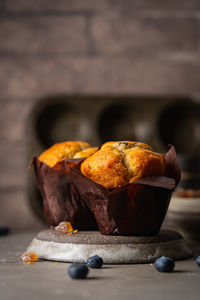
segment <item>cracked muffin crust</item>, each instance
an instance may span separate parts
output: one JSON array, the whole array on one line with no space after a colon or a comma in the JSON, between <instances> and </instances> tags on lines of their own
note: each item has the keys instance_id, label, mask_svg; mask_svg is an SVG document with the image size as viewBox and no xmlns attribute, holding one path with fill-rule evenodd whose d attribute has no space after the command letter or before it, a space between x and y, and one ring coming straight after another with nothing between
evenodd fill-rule
<instances>
[{"instance_id":1,"label":"cracked muffin crust","mask_svg":"<svg viewBox=\"0 0 200 300\"><path fill-rule=\"evenodd\" d=\"M128 141L120 141L116 142L108 142L102 145L100 149L92 155L87 158L81 165L81 171L83 175L95 182L107 188L114 188L119 187L132 182L140 178L148 177L153 176L159 176L164 175L165 171L165 160L164 155L159 153L153 152L152 148L148 145L143 143Z\"/></svg>"}]
</instances>

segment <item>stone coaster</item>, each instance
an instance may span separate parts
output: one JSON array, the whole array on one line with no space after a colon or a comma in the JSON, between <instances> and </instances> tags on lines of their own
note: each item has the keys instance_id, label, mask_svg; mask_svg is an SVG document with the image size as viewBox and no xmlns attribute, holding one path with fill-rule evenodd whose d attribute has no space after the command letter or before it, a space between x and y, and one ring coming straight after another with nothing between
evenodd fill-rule
<instances>
[{"instance_id":1,"label":"stone coaster","mask_svg":"<svg viewBox=\"0 0 200 300\"><path fill-rule=\"evenodd\" d=\"M81 231L76 234L68 235L57 233L53 228L39 232L28 247L27 251L36 252L39 258L49 260L67 262L86 262L89 257L95 255L101 256L106 264L146 263L149 262L154 262L155 259L163 255L170 257L176 260L186 259L192 256L191 250L184 240L181 235L174 231L168 230L162 230L158 236L118 236L102 235L97 231Z\"/></svg>"}]
</instances>

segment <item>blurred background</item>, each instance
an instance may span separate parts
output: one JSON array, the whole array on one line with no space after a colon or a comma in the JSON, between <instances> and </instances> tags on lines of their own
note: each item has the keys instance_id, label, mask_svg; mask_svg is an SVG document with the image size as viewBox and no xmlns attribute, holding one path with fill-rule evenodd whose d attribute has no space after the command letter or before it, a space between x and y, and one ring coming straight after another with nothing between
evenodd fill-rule
<instances>
[{"instance_id":1,"label":"blurred background","mask_svg":"<svg viewBox=\"0 0 200 300\"><path fill-rule=\"evenodd\" d=\"M28 167L30 159L57 141L73 139L85 140L96 146L108 140L117 140L130 139L146 142L153 146L155 151L166 152L170 143L175 145L184 174L181 188L186 188L187 196L183 190L178 198L191 198L196 202L191 205L188 201L183 205L180 200L172 212L171 220L177 217L177 210L184 206L183 214L189 223L195 218L192 231L196 231L200 212L199 196L200 178L200 0L172 0L163 2L158 0L66 0L0 0L0 102L1 106L0 131L1 144L0 149L0 225L5 225L17 230L32 229L39 229L43 227L41 201L36 188L29 174ZM188 215L188 202L191 211Z\"/></svg>"}]
</instances>

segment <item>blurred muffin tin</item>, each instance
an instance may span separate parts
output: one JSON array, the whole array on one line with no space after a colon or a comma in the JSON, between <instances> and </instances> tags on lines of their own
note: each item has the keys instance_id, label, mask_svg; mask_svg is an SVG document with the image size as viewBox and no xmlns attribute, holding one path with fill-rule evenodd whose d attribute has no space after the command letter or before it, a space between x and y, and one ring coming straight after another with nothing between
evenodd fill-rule
<instances>
[{"instance_id":1,"label":"blurred muffin tin","mask_svg":"<svg viewBox=\"0 0 200 300\"><path fill-rule=\"evenodd\" d=\"M189 153L200 154L200 103L194 100L178 97L164 97L98 96L83 96L57 95L39 101L32 111L28 121L27 146L28 162L34 156L39 154L53 144L65 140L81 140L86 141L94 145L99 145L109 140L133 140L145 142L151 145L155 151L162 152L166 152L169 144L175 145L177 153L183 155ZM28 190L30 202L38 214L42 215L41 200L37 191L33 179L29 177L28 182Z\"/></svg>"}]
</instances>

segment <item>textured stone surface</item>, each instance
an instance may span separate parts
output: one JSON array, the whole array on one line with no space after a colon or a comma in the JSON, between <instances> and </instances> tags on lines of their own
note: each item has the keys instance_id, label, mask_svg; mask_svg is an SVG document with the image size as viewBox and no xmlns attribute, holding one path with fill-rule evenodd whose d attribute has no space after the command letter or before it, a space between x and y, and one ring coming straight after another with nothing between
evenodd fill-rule
<instances>
[{"instance_id":1,"label":"textured stone surface","mask_svg":"<svg viewBox=\"0 0 200 300\"><path fill-rule=\"evenodd\" d=\"M85 263L89 257L96 255L101 256L105 264L114 264L135 263L154 262L155 259L163 255L178 260L192 257L192 252L183 239L179 236L170 232L167 233L161 232L159 237L124 237L102 236L98 233L92 232L79 232L78 234L69 236L66 238L60 237L51 231L43 231L35 238L33 240L27 248L27 252L36 252L39 258L42 259L67 262L78 262Z\"/></svg>"},{"instance_id":2,"label":"textured stone surface","mask_svg":"<svg viewBox=\"0 0 200 300\"><path fill-rule=\"evenodd\" d=\"M46 230L41 232L37 235L36 239L43 241L53 241L59 243L63 243L86 244L96 244L100 245L121 244L142 244L155 243L181 239L181 236L177 233L169 230L165 230L160 232L159 236L150 237L128 236L119 236L103 235L99 233L101 232L89 231L85 232L81 231L77 234L69 235L60 234L56 232L57 231L53 230Z\"/></svg>"},{"instance_id":3,"label":"textured stone surface","mask_svg":"<svg viewBox=\"0 0 200 300\"><path fill-rule=\"evenodd\" d=\"M194 10L200 7L199 0L176 0L165 1L153 0L114 0L116 1L108 0L95 1L91 0L56 0L58 1L50 0L28 0L30 1L22 0L6 0L6 7L8 12L31 12L46 11L50 12L77 11L98 11L111 9L115 8L123 9L123 8L128 10L132 9L155 10L179 11L188 9L190 10Z\"/></svg>"},{"instance_id":4,"label":"textured stone surface","mask_svg":"<svg viewBox=\"0 0 200 300\"><path fill-rule=\"evenodd\" d=\"M8 226L12 230L19 230L22 228L25 230L29 230L34 227L37 231L44 227L44 225L33 213L30 208L29 204L27 200L27 196L24 187L18 188L14 188L8 187L7 190L4 186L4 189L0 188L0 202L1 216L0 225Z\"/></svg>"},{"instance_id":5,"label":"textured stone surface","mask_svg":"<svg viewBox=\"0 0 200 300\"><path fill-rule=\"evenodd\" d=\"M31 101L27 101L27 99L22 99L14 97L12 99L1 96L0 99L1 112L0 125L0 138L2 142L12 142L14 149L16 144L18 145L24 143L26 139L26 135L27 129L26 125L28 120L28 116L31 110L32 106ZM6 83L6 78L2 78L2 82L4 79Z\"/></svg>"},{"instance_id":6,"label":"textured stone surface","mask_svg":"<svg viewBox=\"0 0 200 300\"><path fill-rule=\"evenodd\" d=\"M4 7L4 1L2 0L0 0L0 15L3 11Z\"/></svg>"},{"instance_id":7,"label":"textured stone surface","mask_svg":"<svg viewBox=\"0 0 200 300\"><path fill-rule=\"evenodd\" d=\"M0 187L20 187L25 186L26 172L27 171L26 167L26 158L25 160L26 155L25 148L23 145L10 142L3 142L0 148L1 165L0 180Z\"/></svg>"},{"instance_id":8,"label":"textured stone surface","mask_svg":"<svg viewBox=\"0 0 200 300\"><path fill-rule=\"evenodd\" d=\"M93 32L96 44L96 48L99 53L112 55L121 54L134 56L139 54L147 57L153 53L156 55L162 52L164 53L168 53L175 50L181 52L188 50L195 50L197 46L195 38L197 34L197 25L195 20L191 18L162 17L162 16L153 17L147 16L137 16L129 14L128 19L126 14L122 15L116 14L112 12L112 13L102 15L95 18L94 17Z\"/></svg>"},{"instance_id":9,"label":"textured stone surface","mask_svg":"<svg viewBox=\"0 0 200 300\"><path fill-rule=\"evenodd\" d=\"M53 262L45 261L36 262L29 265L21 262L20 257L27 245L35 235L32 233L19 233L9 235L11 236L1 238L0 249L0 275L1 295L2 299L8 300L15 299L28 299L33 300L37 299L52 300L56 298L61 299L94 299L94 294L96 299L126 299L136 299L140 300L147 299L152 299L175 300L180 299L185 300L189 299L196 300L199 296L199 289L200 271L195 263L194 259L176 262L175 272L171 273L161 273L155 270L154 266L150 264L124 265L117 265L103 266L101 270L95 269L90 269L88 279L84 280L73 280L66 274L69 264L65 263L57 263L55 266ZM197 247L196 252L200 251Z\"/></svg>"},{"instance_id":10,"label":"textured stone surface","mask_svg":"<svg viewBox=\"0 0 200 300\"><path fill-rule=\"evenodd\" d=\"M85 21L84 17L77 16L67 17L62 16L58 17L54 16L55 17L30 17L7 19L0 19L0 36L1 38L0 51L11 53L19 53L23 54L27 53L32 54L38 53L42 54L55 53L62 53L81 54L86 53L87 48L87 44L85 28Z\"/></svg>"},{"instance_id":11,"label":"textured stone surface","mask_svg":"<svg viewBox=\"0 0 200 300\"><path fill-rule=\"evenodd\" d=\"M198 0L190 0L192 1L184 0L176 0L178 1L172 0L167 1L153 0L115 0L115 5L121 7L119 8L124 8L128 10L132 9L137 8L145 10L153 10L172 11L177 11L190 9L188 10L194 10L200 7L200 4Z\"/></svg>"},{"instance_id":12,"label":"textured stone surface","mask_svg":"<svg viewBox=\"0 0 200 300\"><path fill-rule=\"evenodd\" d=\"M38 58L25 56L16 58L5 58L0 60L1 65L0 74L0 82L1 94L14 99L15 95L34 101L46 96L60 94L64 93L105 94L109 93L114 94L126 93L131 94L155 94L196 93L200 91L199 80L200 64L198 59L194 57L190 63L182 61L179 62L167 59L148 59L140 58L134 59L113 57L111 58L70 58L60 57L52 59L51 57Z\"/></svg>"},{"instance_id":13,"label":"textured stone surface","mask_svg":"<svg viewBox=\"0 0 200 300\"><path fill-rule=\"evenodd\" d=\"M58 1L52 0L28 0L30 1L22 0L15 0L17 1L10 0L6 0L6 10L9 12L13 12L17 13L22 12L41 12L39 11L48 12L62 12L60 13L71 11L94 11L98 10L107 9L111 7L112 1L110 0L103 0L99 1L89 0L56 0Z\"/></svg>"}]
</instances>

